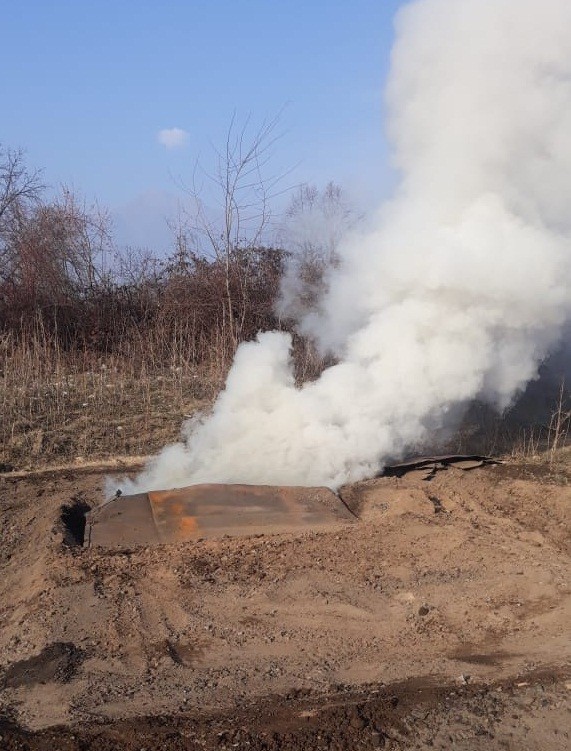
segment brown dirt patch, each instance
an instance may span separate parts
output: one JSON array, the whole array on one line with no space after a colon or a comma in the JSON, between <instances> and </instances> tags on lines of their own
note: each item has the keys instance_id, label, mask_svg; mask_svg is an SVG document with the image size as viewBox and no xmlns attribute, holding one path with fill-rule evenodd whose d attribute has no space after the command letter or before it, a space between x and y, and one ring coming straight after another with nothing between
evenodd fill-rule
<instances>
[{"instance_id":1,"label":"brown dirt patch","mask_svg":"<svg viewBox=\"0 0 571 751\"><path fill-rule=\"evenodd\" d=\"M524 748L567 748L569 663L571 487L499 467L464 471L451 468L428 481L414 473L401 478L380 478L351 486L347 496L360 521L337 530L202 541L158 547L126 547L114 552L65 546L59 517L62 506L80 502L92 506L101 500L103 475L67 473L0 479L0 623L0 665L7 676L42 655L54 644L70 645L85 657L64 682L48 675L23 685L13 681L0 692L0 712L6 718L1 733L6 748L116 749L243 748L451 748L474 749ZM551 745L537 745L548 733Z\"/></svg>"},{"instance_id":2,"label":"brown dirt patch","mask_svg":"<svg viewBox=\"0 0 571 751\"><path fill-rule=\"evenodd\" d=\"M23 686L28 686L38 683L44 684L50 682L68 682L76 673L83 659L82 651L77 649L73 643L56 642L45 647L40 653L29 658L12 663L5 672L0 682L3 688L19 688Z\"/></svg>"}]
</instances>

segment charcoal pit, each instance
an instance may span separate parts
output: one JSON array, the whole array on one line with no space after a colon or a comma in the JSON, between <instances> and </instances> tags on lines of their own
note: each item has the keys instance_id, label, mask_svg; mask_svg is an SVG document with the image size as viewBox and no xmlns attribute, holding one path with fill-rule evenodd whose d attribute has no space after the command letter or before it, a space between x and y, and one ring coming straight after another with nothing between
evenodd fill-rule
<instances>
[{"instance_id":1,"label":"charcoal pit","mask_svg":"<svg viewBox=\"0 0 571 751\"><path fill-rule=\"evenodd\" d=\"M87 515L91 509L90 505L80 498L74 498L71 504L63 505L60 510L60 516L61 526L63 533L63 543L68 547L76 547L83 546L85 541L86 519Z\"/></svg>"},{"instance_id":2,"label":"charcoal pit","mask_svg":"<svg viewBox=\"0 0 571 751\"><path fill-rule=\"evenodd\" d=\"M201 539L314 530L355 522L355 517L335 493L326 487L289 487L222 484L203 484L165 491L154 491L128 496L119 496L87 514L86 523L85 545L107 547L174 543Z\"/></svg>"}]
</instances>

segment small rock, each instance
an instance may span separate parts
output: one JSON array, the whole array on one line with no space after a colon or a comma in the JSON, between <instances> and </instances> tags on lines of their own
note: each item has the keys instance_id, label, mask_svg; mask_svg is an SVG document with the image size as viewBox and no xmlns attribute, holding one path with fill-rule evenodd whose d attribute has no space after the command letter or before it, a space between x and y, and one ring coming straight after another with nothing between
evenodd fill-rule
<instances>
[{"instance_id":1,"label":"small rock","mask_svg":"<svg viewBox=\"0 0 571 751\"><path fill-rule=\"evenodd\" d=\"M427 605L423 605L419 608L418 613L421 616L425 616L429 613L430 609Z\"/></svg>"},{"instance_id":2,"label":"small rock","mask_svg":"<svg viewBox=\"0 0 571 751\"><path fill-rule=\"evenodd\" d=\"M361 730L365 728L366 724L364 720L360 717L356 715L351 718L350 723L351 727L356 730Z\"/></svg>"}]
</instances>

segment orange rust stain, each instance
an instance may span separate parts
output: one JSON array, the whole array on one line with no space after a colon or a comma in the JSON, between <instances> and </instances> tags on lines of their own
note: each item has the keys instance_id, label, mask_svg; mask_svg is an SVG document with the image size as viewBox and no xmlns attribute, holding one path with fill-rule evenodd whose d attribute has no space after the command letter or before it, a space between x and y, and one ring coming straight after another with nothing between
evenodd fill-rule
<instances>
[{"instance_id":1,"label":"orange rust stain","mask_svg":"<svg viewBox=\"0 0 571 751\"><path fill-rule=\"evenodd\" d=\"M170 493L163 491L153 491L148 493L149 500L153 503L162 503L168 500Z\"/></svg>"},{"instance_id":2,"label":"orange rust stain","mask_svg":"<svg viewBox=\"0 0 571 751\"><path fill-rule=\"evenodd\" d=\"M179 520L178 524L178 528L181 535L186 536L190 536L198 531L198 523L196 517L188 516L184 516Z\"/></svg>"}]
</instances>

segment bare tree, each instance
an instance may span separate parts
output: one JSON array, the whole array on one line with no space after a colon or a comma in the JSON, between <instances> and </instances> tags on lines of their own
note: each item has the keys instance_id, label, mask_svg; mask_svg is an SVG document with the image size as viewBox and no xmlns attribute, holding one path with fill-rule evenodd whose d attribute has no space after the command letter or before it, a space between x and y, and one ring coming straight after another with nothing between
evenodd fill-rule
<instances>
[{"instance_id":1,"label":"bare tree","mask_svg":"<svg viewBox=\"0 0 571 751\"><path fill-rule=\"evenodd\" d=\"M61 196L45 208L48 222L52 222L54 226L60 228L61 238L58 244L53 242L51 252L59 261L66 277L76 290L81 294L93 291L105 278L109 272L114 248L111 227L111 218L109 212L97 203L89 204L79 199L68 188L63 188Z\"/></svg>"},{"instance_id":2,"label":"bare tree","mask_svg":"<svg viewBox=\"0 0 571 751\"><path fill-rule=\"evenodd\" d=\"M330 181L322 191L310 184L301 185L292 197L286 213L281 232L282 245L290 251L289 262L282 280L278 311L284 317L298 320L309 310L315 306L324 289L324 277L327 269L338 265L337 249L342 238L356 225L360 218L340 186Z\"/></svg>"},{"instance_id":3,"label":"bare tree","mask_svg":"<svg viewBox=\"0 0 571 751\"><path fill-rule=\"evenodd\" d=\"M253 261L256 249L264 243L265 235L270 223L272 201L279 193L284 174L276 175L270 173L269 166L278 136L275 132L279 117L266 121L252 136L249 117L241 127L233 116L228 129L224 149L214 149L216 163L214 172L207 172L197 163L191 189L186 189L191 199L188 223L188 230L199 251L223 263L225 271L224 319L234 347L240 340L248 305L250 265Z\"/></svg>"},{"instance_id":4,"label":"bare tree","mask_svg":"<svg viewBox=\"0 0 571 751\"><path fill-rule=\"evenodd\" d=\"M4 147L0 143L0 281L6 278L9 273L9 249L17 233L19 227L25 220L32 208L39 205L44 187L41 181L41 173L37 171L30 171L25 164L23 151Z\"/></svg>"},{"instance_id":5,"label":"bare tree","mask_svg":"<svg viewBox=\"0 0 571 751\"><path fill-rule=\"evenodd\" d=\"M285 245L298 255L310 259L319 260L326 264L333 264L337 263L336 252L340 240L357 222L358 216L342 188L334 182L329 182L321 192L315 185L307 184L300 185L294 194L287 209L282 232Z\"/></svg>"},{"instance_id":6,"label":"bare tree","mask_svg":"<svg viewBox=\"0 0 571 751\"><path fill-rule=\"evenodd\" d=\"M14 211L18 206L38 202L44 186L41 182L41 173L37 171L29 171L25 164L23 151L5 148L0 143L0 228L9 213Z\"/></svg>"},{"instance_id":7,"label":"bare tree","mask_svg":"<svg viewBox=\"0 0 571 751\"><path fill-rule=\"evenodd\" d=\"M64 189L61 197L49 203L38 203L16 213L10 223L10 230L5 239L3 264L5 292L29 307L46 304L56 306L72 299L76 300L92 292L105 276L107 261L112 249L108 215L96 206L89 207L80 203L70 191Z\"/></svg>"}]
</instances>

